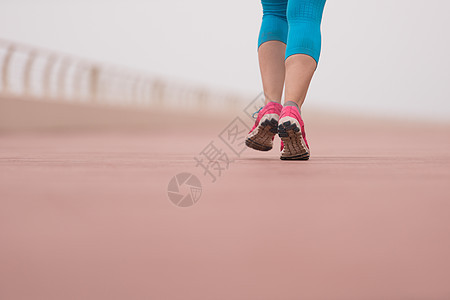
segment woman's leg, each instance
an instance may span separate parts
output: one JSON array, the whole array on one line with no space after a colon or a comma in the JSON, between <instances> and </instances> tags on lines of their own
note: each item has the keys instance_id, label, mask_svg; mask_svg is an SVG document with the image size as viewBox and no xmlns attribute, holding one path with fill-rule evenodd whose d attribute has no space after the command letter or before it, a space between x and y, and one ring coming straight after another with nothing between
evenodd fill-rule
<instances>
[{"instance_id":1,"label":"woman's leg","mask_svg":"<svg viewBox=\"0 0 450 300\"><path fill-rule=\"evenodd\" d=\"M280 103L281 101L285 77L285 57L288 32L288 26L286 14L288 0L262 0L263 14L263 18L260 31L258 43L258 55L261 75L266 104L271 101Z\"/></svg>"},{"instance_id":2,"label":"woman's leg","mask_svg":"<svg viewBox=\"0 0 450 300\"><path fill-rule=\"evenodd\" d=\"M258 43L258 53L262 80L265 97L265 106L259 111L253 127L250 131L245 141L247 146L256 150L265 151L272 149L273 145L273 139L277 132L279 116L282 110L281 99L283 90L285 74L285 67L284 62L288 28L286 15L287 3L288 0L262 0L263 12L263 18L260 31Z\"/></svg>"},{"instance_id":3,"label":"woman's leg","mask_svg":"<svg viewBox=\"0 0 450 300\"><path fill-rule=\"evenodd\" d=\"M287 11L287 17L289 29L286 52L286 59L285 64L286 68L285 89L285 105L281 112L279 120L278 133L282 141L281 160L307 160L310 156L310 150L306 139L306 135L302 118L300 112L301 107L305 99L310 82L316 68L319 59L321 47L321 36L320 27L325 0L289 0Z\"/></svg>"},{"instance_id":4,"label":"woman's leg","mask_svg":"<svg viewBox=\"0 0 450 300\"><path fill-rule=\"evenodd\" d=\"M258 50L259 64L266 104L270 101L281 103L282 94L285 80L285 58L286 44L279 41L268 41L261 45Z\"/></svg>"},{"instance_id":5,"label":"woman's leg","mask_svg":"<svg viewBox=\"0 0 450 300\"><path fill-rule=\"evenodd\" d=\"M289 101L295 102L300 109L306 97L307 92L309 85L314 73L316 66L316 61L310 56L303 54L296 54L292 55L286 59L286 79L285 84L286 88L285 93L285 103Z\"/></svg>"},{"instance_id":6,"label":"woman's leg","mask_svg":"<svg viewBox=\"0 0 450 300\"><path fill-rule=\"evenodd\" d=\"M294 102L301 108L306 96L309 85L317 65L319 59L321 48L321 33L320 28L325 0L289 0L287 11L287 18L289 26L289 30L287 42L286 57L285 100Z\"/></svg>"}]
</instances>

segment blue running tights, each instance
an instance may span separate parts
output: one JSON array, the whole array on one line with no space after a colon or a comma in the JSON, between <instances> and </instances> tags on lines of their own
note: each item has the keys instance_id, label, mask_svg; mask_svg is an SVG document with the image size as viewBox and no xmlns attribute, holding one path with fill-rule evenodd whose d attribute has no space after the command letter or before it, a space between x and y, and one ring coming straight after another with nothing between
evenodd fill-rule
<instances>
[{"instance_id":1,"label":"blue running tights","mask_svg":"<svg viewBox=\"0 0 450 300\"><path fill-rule=\"evenodd\" d=\"M326 0L262 0L263 14L262 22L258 42L258 48L265 42L274 40L282 42L286 44L286 51L285 58L295 54L305 54L311 56L318 63L321 50L321 32L320 28L324 6Z\"/></svg>"}]
</instances>

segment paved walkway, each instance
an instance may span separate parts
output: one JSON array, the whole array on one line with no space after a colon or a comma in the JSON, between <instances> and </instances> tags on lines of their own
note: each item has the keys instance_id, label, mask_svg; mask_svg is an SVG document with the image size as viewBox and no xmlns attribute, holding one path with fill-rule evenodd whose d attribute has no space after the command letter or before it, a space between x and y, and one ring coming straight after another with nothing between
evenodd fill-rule
<instances>
[{"instance_id":1,"label":"paved walkway","mask_svg":"<svg viewBox=\"0 0 450 300\"><path fill-rule=\"evenodd\" d=\"M152 132L3 134L0 139L0 299L228 299L302 299L306 300L363 299L450 299L450 132L449 128L385 123L343 122L307 122L308 139L312 148L312 159L306 162L283 162L278 159L277 148L265 154L246 149L239 157L230 153L219 136L228 124L219 122L200 130L186 126L179 130L161 128ZM197 203L187 208L176 207L168 198L167 190L170 179L180 172L193 173L202 183L202 194ZM210 143L229 152L230 165L218 174L214 183L196 165L194 157L201 158ZM190 191L184 185L179 193Z\"/></svg>"}]
</instances>

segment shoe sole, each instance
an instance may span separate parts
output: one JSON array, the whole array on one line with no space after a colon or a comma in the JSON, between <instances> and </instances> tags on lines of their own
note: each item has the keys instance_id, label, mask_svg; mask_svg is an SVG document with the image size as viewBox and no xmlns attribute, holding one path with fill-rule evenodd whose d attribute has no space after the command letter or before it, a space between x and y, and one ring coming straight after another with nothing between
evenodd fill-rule
<instances>
[{"instance_id":1,"label":"shoe sole","mask_svg":"<svg viewBox=\"0 0 450 300\"><path fill-rule=\"evenodd\" d=\"M277 134L278 120L279 116L276 114L266 114L261 120L259 124L247 137L245 141L246 146L255 150L262 151L268 151L272 149L273 145L273 137Z\"/></svg>"},{"instance_id":2,"label":"shoe sole","mask_svg":"<svg viewBox=\"0 0 450 300\"><path fill-rule=\"evenodd\" d=\"M308 160L310 157L310 152L306 144L302 135L300 127L297 120L290 117L286 117L282 119L283 123L279 124L278 129L278 134L284 144L284 147L281 153L280 160Z\"/></svg>"}]
</instances>

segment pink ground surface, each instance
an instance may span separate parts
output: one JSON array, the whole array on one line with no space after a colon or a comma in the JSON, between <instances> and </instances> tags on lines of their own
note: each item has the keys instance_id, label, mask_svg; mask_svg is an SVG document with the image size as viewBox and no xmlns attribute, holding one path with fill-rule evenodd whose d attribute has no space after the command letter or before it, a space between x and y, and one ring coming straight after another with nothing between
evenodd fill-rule
<instances>
[{"instance_id":1,"label":"pink ground surface","mask_svg":"<svg viewBox=\"0 0 450 300\"><path fill-rule=\"evenodd\" d=\"M195 125L141 132L91 132L20 134L4 134L0 136L0 299L312 299L450 299L450 132L448 127L362 122L354 123L305 120L312 156L308 162L287 162L278 160L278 148L266 153L247 150L234 160L214 184L195 165L194 159L228 124L220 122L197 129ZM178 208L168 200L167 187L170 179L179 172L195 173L203 183L201 199L190 208Z\"/></svg>"}]
</instances>

